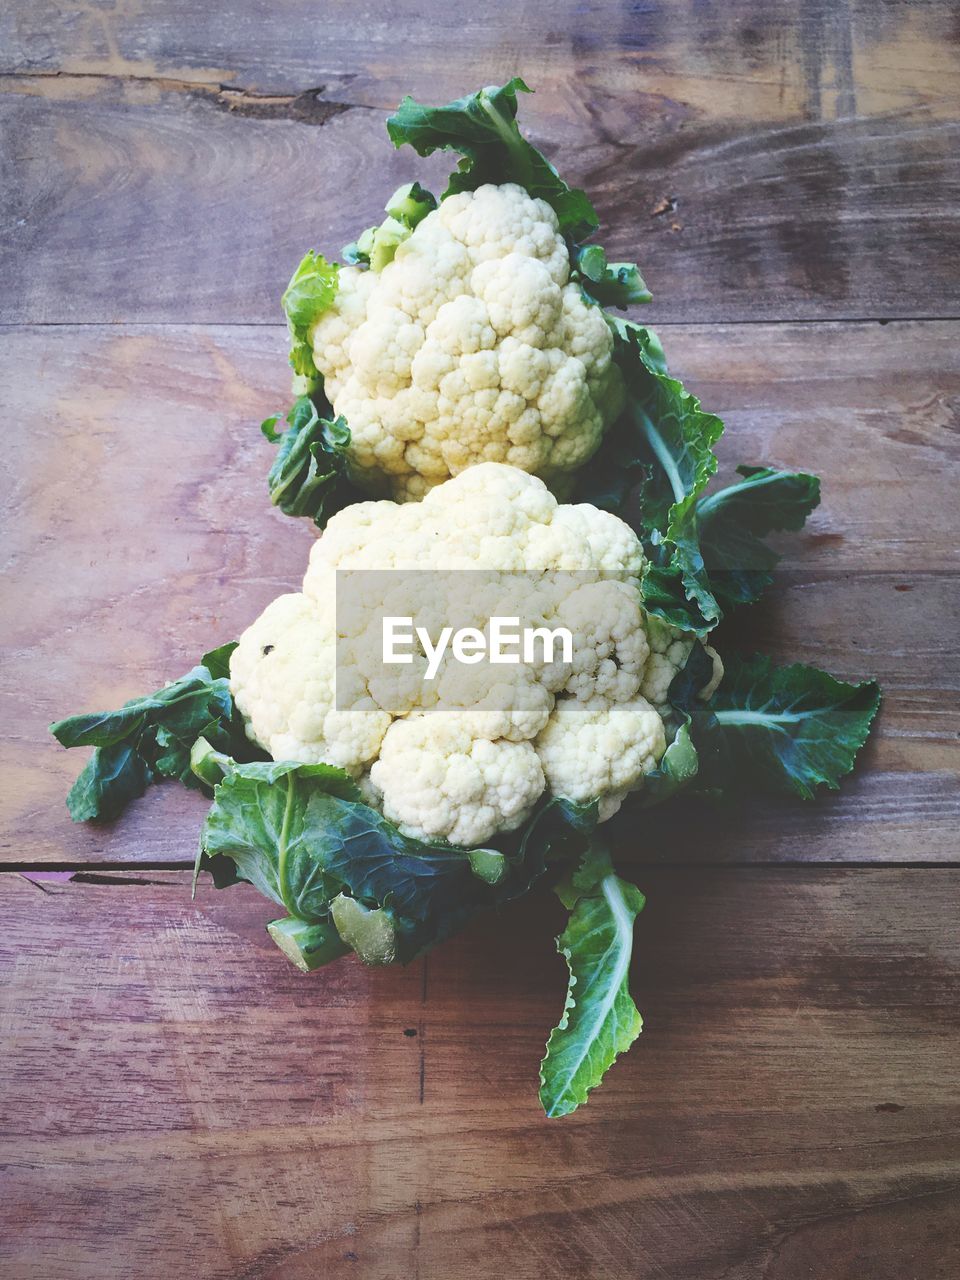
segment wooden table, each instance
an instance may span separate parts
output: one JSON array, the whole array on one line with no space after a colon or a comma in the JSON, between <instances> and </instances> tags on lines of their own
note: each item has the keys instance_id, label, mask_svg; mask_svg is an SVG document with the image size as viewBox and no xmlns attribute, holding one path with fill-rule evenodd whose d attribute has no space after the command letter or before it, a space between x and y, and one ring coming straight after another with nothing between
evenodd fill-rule
<instances>
[{"instance_id":1,"label":"wooden table","mask_svg":"<svg viewBox=\"0 0 960 1280\"><path fill-rule=\"evenodd\" d=\"M956 7L947 1L745 0L635 4L476 0L470 6L178 0L7 0L0 18L0 108L6 128L0 198L0 376L6 409L3 478L3 1001L1 1273L6 1280L315 1280L319 1277L572 1280L950 1280L960 1274L960 887L958 502L960 79ZM560 914L549 901L519 904L402 971L367 972L351 960L308 978L295 974L261 931L270 909L253 891L189 893L188 872L204 802L167 786L109 828L71 827L62 798L79 763L44 735L50 719L152 689L238 630L301 573L311 530L267 508L259 420L288 390L277 297L304 247L336 248L377 217L385 195L414 172L413 157L388 147L382 119L405 91L435 102L520 71L538 91L522 110L532 137L596 198L612 257L637 257L657 297L645 314L659 327L673 366L728 426L722 460L808 466L826 476L823 503L751 624L762 645L850 676L879 675L887 693L876 737L842 796L743 815L655 817L620 854L650 899L638 929L634 989L647 1029L587 1108L560 1122L541 1117L534 1088L540 1047L561 1006L564 971L551 942Z\"/></svg>"}]
</instances>

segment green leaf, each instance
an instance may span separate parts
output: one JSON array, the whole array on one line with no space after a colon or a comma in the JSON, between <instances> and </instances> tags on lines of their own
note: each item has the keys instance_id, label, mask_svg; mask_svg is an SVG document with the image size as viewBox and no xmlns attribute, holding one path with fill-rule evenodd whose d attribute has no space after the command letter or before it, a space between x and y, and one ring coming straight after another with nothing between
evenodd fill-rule
<instances>
[{"instance_id":1,"label":"green leaf","mask_svg":"<svg viewBox=\"0 0 960 1280\"><path fill-rule=\"evenodd\" d=\"M272 503L287 515L310 517L320 529L341 507L364 498L348 478L347 459L351 437L345 418L331 419L321 417L316 404L310 396L299 397L286 415L287 429L278 431L279 414L267 419L261 427L264 436L279 448L268 475L268 486Z\"/></svg>"},{"instance_id":2,"label":"green leaf","mask_svg":"<svg viewBox=\"0 0 960 1280\"><path fill-rule=\"evenodd\" d=\"M437 208L437 199L417 181L400 186L386 202L385 211L388 215L412 230L431 212Z\"/></svg>"},{"instance_id":3,"label":"green leaf","mask_svg":"<svg viewBox=\"0 0 960 1280\"><path fill-rule=\"evenodd\" d=\"M214 680L221 679L229 679L229 664L230 658L237 647L237 641L232 641L204 654L201 660L201 664Z\"/></svg>"},{"instance_id":4,"label":"green leaf","mask_svg":"<svg viewBox=\"0 0 960 1280\"><path fill-rule=\"evenodd\" d=\"M346 773L328 766L270 762L229 768L218 788L201 837L205 857L227 856L234 861L239 875L284 907L292 917L313 921L328 919L333 900L344 893L371 909L383 908L396 935L395 956L405 961L458 926L480 906L494 902L496 893L473 872L470 851L423 843L403 835L377 811L362 803L356 786Z\"/></svg>"},{"instance_id":5,"label":"green leaf","mask_svg":"<svg viewBox=\"0 0 960 1280\"><path fill-rule=\"evenodd\" d=\"M688 599L682 576L674 565L663 566L654 564L644 574L642 589L644 605L648 612L660 618L671 626L690 632L701 638L705 637L716 624L715 619L705 617L696 600Z\"/></svg>"},{"instance_id":6,"label":"green leaf","mask_svg":"<svg viewBox=\"0 0 960 1280\"><path fill-rule=\"evenodd\" d=\"M856 756L866 739L882 697L876 681L849 684L817 669L801 665L775 668L768 657L757 656L746 660L726 656L724 679L709 706L694 712L695 736L705 768L702 783L732 791L755 791L758 787L811 799L820 784L836 790L840 779L852 769Z\"/></svg>"},{"instance_id":7,"label":"green leaf","mask_svg":"<svg viewBox=\"0 0 960 1280\"><path fill-rule=\"evenodd\" d=\"M309 820L326 874L353 898L386 911L396 931L396 958L405 963L426 948L460 928L481 906L490 905L499 897L495 889L475 876L469 850L422 842L403 835L377 811L363 804L345 804L318 794L309 801Z\"/></svg>"},{"instance_id":8,"label":"green leaf","mask_svg":"<svg viewBox=\"0 0 960 1280\"><path fill-rule=\"evenodd\" d=\"M355 784L345 772L330 766L270 761L232 766L214 792L214 801L203 826L201 842L205 857L227 856L235 863L238 875L299 919L317 921L328 917L330 900L338 893L339 885L327 877L320 857L322 836L308 812L310 800L325 791L349 801L360 797Z\"/></svg>"},{"instance_id":9,"label":"green leaf","mask_svg":"<svg viewBox=\"0 0 960 1280\"><path fill-rule=\"evenodd\" d=\"M206 665L199 665L182 677L147 697L130 700L118 710L73 716L49 726L56 739L65 747L92 746L96 748L67 797L68 810L75 821L113 819L156 778L175 778L192 787L202 787L202 782L190 768L191 749L199 736L206 736L213 746L246 760L256 752L246 737L242 720L234 708L227 675L231 646L224 646L206 655L215 671L226 673L214 676Z\"/></svg>"},{"instance_id":10,"label":"green leaf","mask_svg":"<svg viewBox=\"0 0 960 1280\"><path fill-rule=\"evenodd\" d=\"M442 198L489 183L499 184L513 182L524 187L532 196L544 199L557 213L562 234L577 243L597 229L599 219L585 192L568 187L545 157L522 137L516 122L518 92L532 92L518 76L501 87L491 86L441 107L430 107L406 96L386 124L390 138L396 148L409 143L422 157L439 150L455 150L463 157Z\"/></svg>"},{"instance_id":11,"label":"green leaf","mask_svg":"<svg viewBox=\"0 0 960 1280\"><path fill-rule=\"evenodd\" d=\"M356 786L343 772L326 766L301 766L286 761L234 766L198 743L195 763L208 780L223 772L203 831L198 869L215 871L229 858L239 877L250 882L295 918L315 922L329 919L335 899L341 899L338 912L358 939L370 939L366 961L384 962L381 942L390 934L390 958L405 962L462 926L476 911L521 895L543 874L549 861L579 856L596 821L596 805L578 805L554 797L546 801L521 835L505 840L506 850L470 850L423 842L404 835L379 812L361 802ZM361 904L363 913L345 902Z\"/></svg>"},{"instance_id":12,"label":"green leaf","mask_svg":"<svg viewBox=\"0 0 960 1280\"><path fill-rule=\"evenodd\" d=\"M681 383L664 374L652 374L645 367L637 370L627 411L634 431L637 454L648 466L642 490L642 533L650 548L654 565L679 577L686 600L692 605L686 625L702 635L704 622L712 627L720 619L720 610L711 588L699 542L696 500L716 470L717 461L712 448L724 430L720 418L702 411L698 399L686 392ZM656 613L662 608L659 600L647 593L644 600L648 611ZM666 610L659 614L672 621Z\"/></svg>"},{"instance_id":13,"label":"green leaf","mask_svg":"<svg viewBox=\"0 0 960 1280\"><path fill-rule=\"evenodd\" d=\"M649 467L649 459L638 451L633 424L625 412L605 435L597 453L576 475L573 501L586 502L618 515L639 532L643 529L642 494ZM653 375L666 372L666 364L661 343L652 329L607 315L606 319L615 337L615 357L622 370L643 368Z\"/></svg>"},{"instance_id":14,"label":"green leaf","mask_svg":"<svg viewBox=\"0 0 960 1280\"><path fill-rule=\"evenodd\" d=\"M293 275L281 299L291 337L290 364L297 375L319 380L320 374L314 362L309 336L310 330L320 315L332 305L338 288L338 267L336 263L328 263L322 255L311 250L304 256Z\"/></svg>"},{"instance_id":15,"label":"green leaf","mask_svg":"<svg viewBox=\"0 0 960 1280\"><path fill-rule=\"evenodd\" d=\"M119 815L129 802L143 794L153 777L152 771L134 749L122 742L105 747L97 747L71 788L67 798L67 807L73 821L85 821L95 819L110 820Z\"/></svg>"},{"instance_id":16,"label":"green leaf","mask_svg":"<svg viewBox=\"0 0 960 1280\"><path fill-rule=\"evenodd\" d=\"M567 927L557 940L558 949L568 963L570 978L564 1012L556 1028L551 1033L541 1068L540 1100L547 1117L569 1114L584 1102L619 1054L627 1050L639 1034L643 1023L629 992L628 981L635 918L643 907L645 899L638 889L614 874L608 858L589 854L580 872L571 879L567 902L574 901Z\"/></svg>"},{"instance_id":17,"label":"green leaf","mask_svg":"<svg viewBox=\"0 0 960 1280\"><path fill-rule=\"evenodd\" d=\"M357 900L342 893L334 898L330 906L333 922L342 940L367 965L383 965L393 963L398 959L397 946L397 929L389 911L385 908L369 908Z\"/></svg>"},{"instance_id":18,"label":"green leaf","mask_svg":"<svg viewBox=\"0 0 960 1280\"><path fill-rule=\"evenodd\" d=\"M581 290L588 300L602 306L614 306L623 310L632 305L650 302L653 296L641 276L637 264L623 263L607 264L606 253L600 245L588 244L575 249L571 257L571 279L580 283Z\"/></svg>"},{"instance_id":19,"label":"green leaf","mask_svg":"<svg viewBox=\"0 0 960 1280\"><path fill-rule=\"evenodd\" d=\"M615 341L615 358L622 368L630 368L633 362L638 360L652 374L667 374L666 358L659 338L653 330L637 323L607 314L605 318L614 335Z\"/></svg>"},{"instance_id":20,"label":"green leaf","mask_svg":"<svg viewBox=\"0 0 960 1280\"><path fill-rule=\"evenodd\" d=\"M650 563L643 587L646 610L683 629L704 636L720 620L720 609L710 582L700 545L697 500L718 467L713 447L724 429L721 419L702 410L698 400L662 370L662 349L655 336L640 326L609 319L616 335L615 354L627 385L627 406L605 437L597 453L577 479L575 501L590 502L623 518L642 538Z\"/></svg>"},{"instance_id":21,"label":"green leaf","mask_svg":"<svg viewBox=\"0 0 960 1280\"><path fill-rule=\"evenodd\" d=\"M820 501L820 483L817 477L804 473L783 472L763 467L741 466L736 469L744 480L699 499L697 509L701 546L715 595L724 603L731 606L756 601L772 580L771 572L781 557L761 539L775 530L799 530Z\"/></svg>"},{"instance_id":22,"label":"green leaf","mask_svg":"<svg viewBox=\"0 0 960 1280\"><path fill-rule=\"evenodd\" d=\"M437 205L436 198L416 181L402 186L395 191L384 207L388 217L378 226L367 228L356 241L343 247L342 256L347 263L369 267L376 272L381 271L393 258L399 245L410 236L415 228Z\"/></svg>"},{"instance_id":23,"label":"green leaf","mask_svg":"<svg viewBox=\"0 0 960 1280\"><path fill-rule=\"evenodd\" d=\"M666 802L691 785L697 777L699 770L699 757L690 732L689 717L686 717L677 730L673 739L669 744L656 770L645 776L641 786L636 794L639 807L647 808Z\"/></svg>"}]
</instances>

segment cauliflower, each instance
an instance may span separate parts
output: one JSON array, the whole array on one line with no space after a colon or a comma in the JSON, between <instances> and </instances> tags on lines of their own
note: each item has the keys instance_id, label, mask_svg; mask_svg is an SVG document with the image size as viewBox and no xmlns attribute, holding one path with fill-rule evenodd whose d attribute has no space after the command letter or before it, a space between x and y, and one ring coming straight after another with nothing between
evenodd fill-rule
<instances>
[{"instance_id":1,"label":"cauliflower","mask_svg":"<svg viewBox=\"0 0 960 1280\"><path fill-rule=\"evenodd\" d=\"M639 600L644 558L638 538L620 519L590 505L561 505L540 479L506 464L488 463L473 467L429 492L418 505L375 500L349 506L334 516L312 550L302 592L279 597L243 635L230 661L231 688L249 736L278 759L336 764L360 780L366 794L405 834L472 847L523 824L545 791L580 802L598 799L603 820L656 768L665 750L666 689L693 642L646 615ZM572 652L537 650L523 663L481 668L440 653L438 638L444 626L487 628L492 617L514 617L529 627L568 629ZM424 637L406 665L384 666L381 651L384 615L424 620Z\"/></svg>"},{"instance_id":2,"label":"cauliflower","mask_svg":"<svg viewBox=\"0 0 960 1280\"><path fill-rule=\"evenodd\" d=\"M352 433L349 461L354 479L371 492L388 492L399 501L418 499L435 486L479 462L502 462L553 481L580 467L592 454L625 401L622 377L613 359L613 337L601 310L584 300L579 285L571 282L569 254L553 208L512 182L453 195L424 217L379 272L348 266L339 270L336 298L308 330L315 364L335 413L346 418Z\"/></svg>"}]
</instances>

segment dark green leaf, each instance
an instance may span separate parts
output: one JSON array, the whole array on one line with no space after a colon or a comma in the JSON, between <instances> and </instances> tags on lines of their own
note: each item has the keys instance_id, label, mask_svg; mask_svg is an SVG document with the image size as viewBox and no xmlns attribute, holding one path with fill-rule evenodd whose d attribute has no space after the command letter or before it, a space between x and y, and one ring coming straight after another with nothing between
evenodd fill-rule
<instances>
[{"instance_id":1,"label":"dark green leaf","mask_svg":"<svg viewBox=\"0 0 960 1280\"><path fill-rule=\"evenodd\" d=\"M646 775L636 794L636 803L638 807L648 808L666 802L691 785L698 775L699 767L699 757L691 736L688 716L677 730L656 770Z\"/></svg>"},{"instance_id":2,"label":"dark green leaf","mask_svg":"<svg viewBox=\"0 0 960 1280\"><path fill-rule=\"evenodd\" d=\"M577 479L575 500L589 502L622 517L640 535L652 565L644 580L644 602L647 610L673 625L703 636L719 621L720 610L710 584L699 541L697 500L717 468L713 447L724 429L720 418L702 411L698 400L661 370L662 350L654 335L640 326L610 320L616 335L616 357L627 385L627 407L607 434L596 454Z\"/></svg>"},{"instance_id":3,"label":"dark green leaf","mask_svg":"<svg viewBox=\"0 0 960 1280\"><path fill-rule=\"evenodd\" d=\"M709 706L694 712L695 737L705 768L701 783L731 791L756 791L759 787L811 798L819 784L835 790L841 777L851 770L857 753L865 741L880 702L880 686L871 681L851 685L815 668L804 666L774 667L769 658L759 656L746 660L726 656L724 679Z\"/></svg>"},{"instance_id":4,"label":"dark green leaf","mask_svg":"<svg viewBox=\"0 0 960 1280\"><path fill-rule=\"evenodd\" d=\"M651 329L632 321L609 315L605 318L615 336L615 357L622 368L629 370L633 362L637 360L653 374L667 374L667 364L662 345L656 333Z\"/></svg>"},{"instance_id":5,"label":"dark green leaf","mask_svg":"<svg viewBox=\"0 0 960 1280\"><path fill-rule=\"evenodd\" d=\"M268 475L268 486L272 503L287 515L310 517L320 529L341 507L364 498L348 479L347 457L351 436L345 419L341 417L332 420L321 417L312 397L303 396L297 399L286 416L287 430L277 431L278 415L267 419L261 426L264 436L279 448Z\"/></svg>"},{"instance_id":6,"label":"dark green leaf","mask_svg":"<svg viewBox=\"0 0 960 1280\"><path fill-rule=\"evenodd\" d=\"M699 500L697 509L702 551L716 596L728 606L756 601L772 580L771 571L781 557L761 539L775 530L799 530L820 500L820 485L817 477L803 473L782 472L763 467L741 466L736 469L744 479Z\"/></svg>"},{"instance_id":7,"label":"dark green leaf","mask_svg":"<svg viewBox=\"0 0 960 1280\"><path fill-rule=\"evenodd\" d=\"M641 1031L642 1021L629 993L628 980L635 918L644 905L644 897L637 888L615 875L607 857L589 853L580 871L568 881L564 894L572 908L568 925L556 942L568 964L570 977L565 1009L558 1025L551 1033L541 1068L540 1101L548 1117L568 1114L584 1102L620 1053L628 1049Z\"/></svg>"},{"instance_id":8,"label":"dark green leaf","mask_svg":"<svg viewBox=\"0 0 960 1280\"><path fill-rule=\"evenodd\" d=\"M296 917L317 922L328 918L334 899L345 895L371 912L383 912L373 920L356 920L357 912L341 903L340 914L351 919L365 938L371 931L379 938L389 922L391 958L404 962L457 929L479 909L524 894L551 862L579 856L596 821L596 805L579 805L557 798L546 801L521 835L505 841L505 850L468 850L423 842L403 835L377 811L361 802L354 783L337 769L279 762L234 766L228 761L223 782L216 787L213 806L203 829L201 870L213 859L227 857L235 863L238 874Z\"/></svg>"},{"instance_id":9,"label":"dark green leaf","mask_svg":"<svg viewBox=\"0 0 960 1280\"><path fill-rule=\"evenodd\" d=\"M190 786L202 785L190 767L191 748L200 735L209 738L212 744L244 760L255 753L244 732L243 722L233 707L227 674L213 676L210 669L200 664L184 676L147 697L134 699L115 711L81 714L51 725L51 732L65 747L92 746L98 749L80 774L67 800L74 821L115 818L129 799L139 796L154 778L176 778ZM216 670L226 672L231 646L224 646L207 655Z\"/></svg>"},{"instance_id":10,"label":"dark green leaf","mask_svg":"<svg viewBox=\"0 0 960 1280\"><path fill-rule=\"evenodd\" d=\"M119 815L129 802L143 794L152 779L152 772L135 750L122 742L101 748L97 747L74 783L67 797L67 806L72 820L77 822L95 819L110 820Z\"/></svg>"},{"instance_id":11,"label":"dark green leaf","mask_svg":"<svg viewBox=\"0 0 960 1280\"><path fill-rule=\"evenodd\" d=\"M678 575L687 601L694 605L686 626L701 633L700 618L712 626L719 620L720 612L708 579L699 542L696 501L718 466L712 447L723 432L722 420L701 410L698 400L673 379L637 366L630 390L631 399L627 412L633 428L637 455L648 467L642 490L642 536L651 548L653 563ZM658 612L659 601L647 593L644 603L650 612Z\"/></svg>"},{"instance_id":12,"label":"dark green leaf","mask_svg":"<svg viewBox=\"0 0 960 1280\"><path fill-rule=\"evenodd\" d=\"M469 851L425 843L406 837L375 810L363 804L345 804L319 794L311 798L308 819L327 875L356 899L372 907L386 908L397 932L397 958L405 963L425 947L454 932L481 906L495 901L494 889L474 876Z\"/></svg>"},{"instance_id":13,"label":"dark green leaf","mask_svg":"<svg viewBox=\"0 0 960 1280\"><path fill-rule=\"evenodd\" d=\"M204 654L201 660L201 664L209 673L214 680L221 679L229 679L229 660L237 646L237 641L232 641Z\"/></svg>"},{"instance_id":14,"label":"dark green leaf","mask_svg":"<svg viewBox=\"0 0 960 1280\"><path fill-rule=\"evenodd\" d=\"M406 96L386 124L389 135L396 148L408 143L423 157L437 150L455 150L463 157L456 172L450 178L444 197L466 190L473 190L486 183L500 184L513 182L550 204L558 216L561 232L574 242L582 241L599 226L595 210L584 192L567 186L547 159L522 137L516 122L518 92L531 92L518 76L501 87L491 86L441 107L429 107Z\"/></svg>"},{"instance_id":15,"label":"dark green leaf","mask_svg":"<svg viewBox=\"0 0 960 1280\"><path fill-rule=\"evenodd\" d=\"M670 625L685 631L689 631L702 638L710 632L716 624L714 620L706 618L696 601L688 599L681 575L674 566L651 565L643 579L643 598L645 607L649 613L656 615Z\"/></svg>"}]
</instances>

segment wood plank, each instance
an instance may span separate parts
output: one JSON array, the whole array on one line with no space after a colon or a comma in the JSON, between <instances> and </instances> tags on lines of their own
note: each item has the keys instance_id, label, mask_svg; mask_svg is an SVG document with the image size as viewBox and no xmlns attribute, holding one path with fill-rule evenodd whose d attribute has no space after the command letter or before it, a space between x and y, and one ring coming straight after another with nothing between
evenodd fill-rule
<instances>
[{"instance_id":1,"label":"wood plank","mask_svg":"<svg viewBox=\"0 0 960 1280\"><path fill-rule=\"evenodd\" d=\"M953 1274L960 1235L960 1093L955 1067L960 1047L960 950L955 927L960 875L939 869L769 869L645 870L648 905L641 919L633 989L646 1018L645 1033L586 1108L564 1121L543 1119L535 1097L537 1059L562 1002L563 968L551 940L561 914L551 901L521 904L444 945L408 970L365 971L350 959L308 978L294 972L261 934L270 906L245 887L189 900L187 875L36 885L9 874L0 877L6 925L0 940L8 1063L0 1081L2 1162L0 1258L10 1280L167 1280L172 1247L196 1275L294 1280L348 1274L371 1280L515 1274L553 1280L625 1280L643 1273L681 1280L799 1280L812 1274L854 1280Z\"/></svg>"},{"instance_id":2,"label":"wood plank","mask_svg":"<svg viewBox=\"0 0 960 1280\"><path fill-rule=\"evenodd\" d=\"M0 482L6 569L2 694L7 731L1 754L4 863L180 862L191 859L205 802L172 786L157 788L112 827L72 826L62 801L84 753L61 751L46 734L47 723L73 711L114 706L181 673L208 647L237 635L269 600L298 581L312 538L311 526L279 515L267 505L263 481L270 455L255 424L285 397L284 334L273 328L65 328L7 331L0 340L0 387L28 446ZM887 691L877 736L843 793L813 805L761 805L747 817L690 809L623 836L624 855L651 861L958 860L960 748L956 734L960 673L955 496L960 479L954 399L959 385L956 324L939 323L851 326L672 327L663 334L675 368L729 421L723 459L814 467L828 478L823 505L804 534L791 540L778 587L739 629L740 639L784 658L818 663L848 678L877 675Z\"/></svg>"},{"instance_id":3,"label":"wood plank","mask_svg":"<svg viewBox=\"0 0 960 1280\"><path fill-rule=\"evenodd\" d=\"M11 0L0 19L0 111L11 140L2 197L3 223L12 230L0 251L4 282L0 319L23 322L104 321L273 321L290 270L311 244L333 252L379 215L385 195L414 172L414 158L392 153L381 121L405 91L436 102L520 70L539 91L522 106L531 135L597 202L614 256L638 258L656 295L650 318L661 321L936 316L957 314L960 63L953 6L946 0L916 5L791 3L734 0L719 19L689 0L644 7L528 0L518 9L486 0L469 11L428 5L398 21L393 5L376 0L359 21L352 5L326 4L321 23L306 0L286 0L281 21L273 8L193 5L184 0L79 9L66 20L48 0ZM424 170L435 179L448 165L435 159Z\"/></svg>"}]
</instances>

